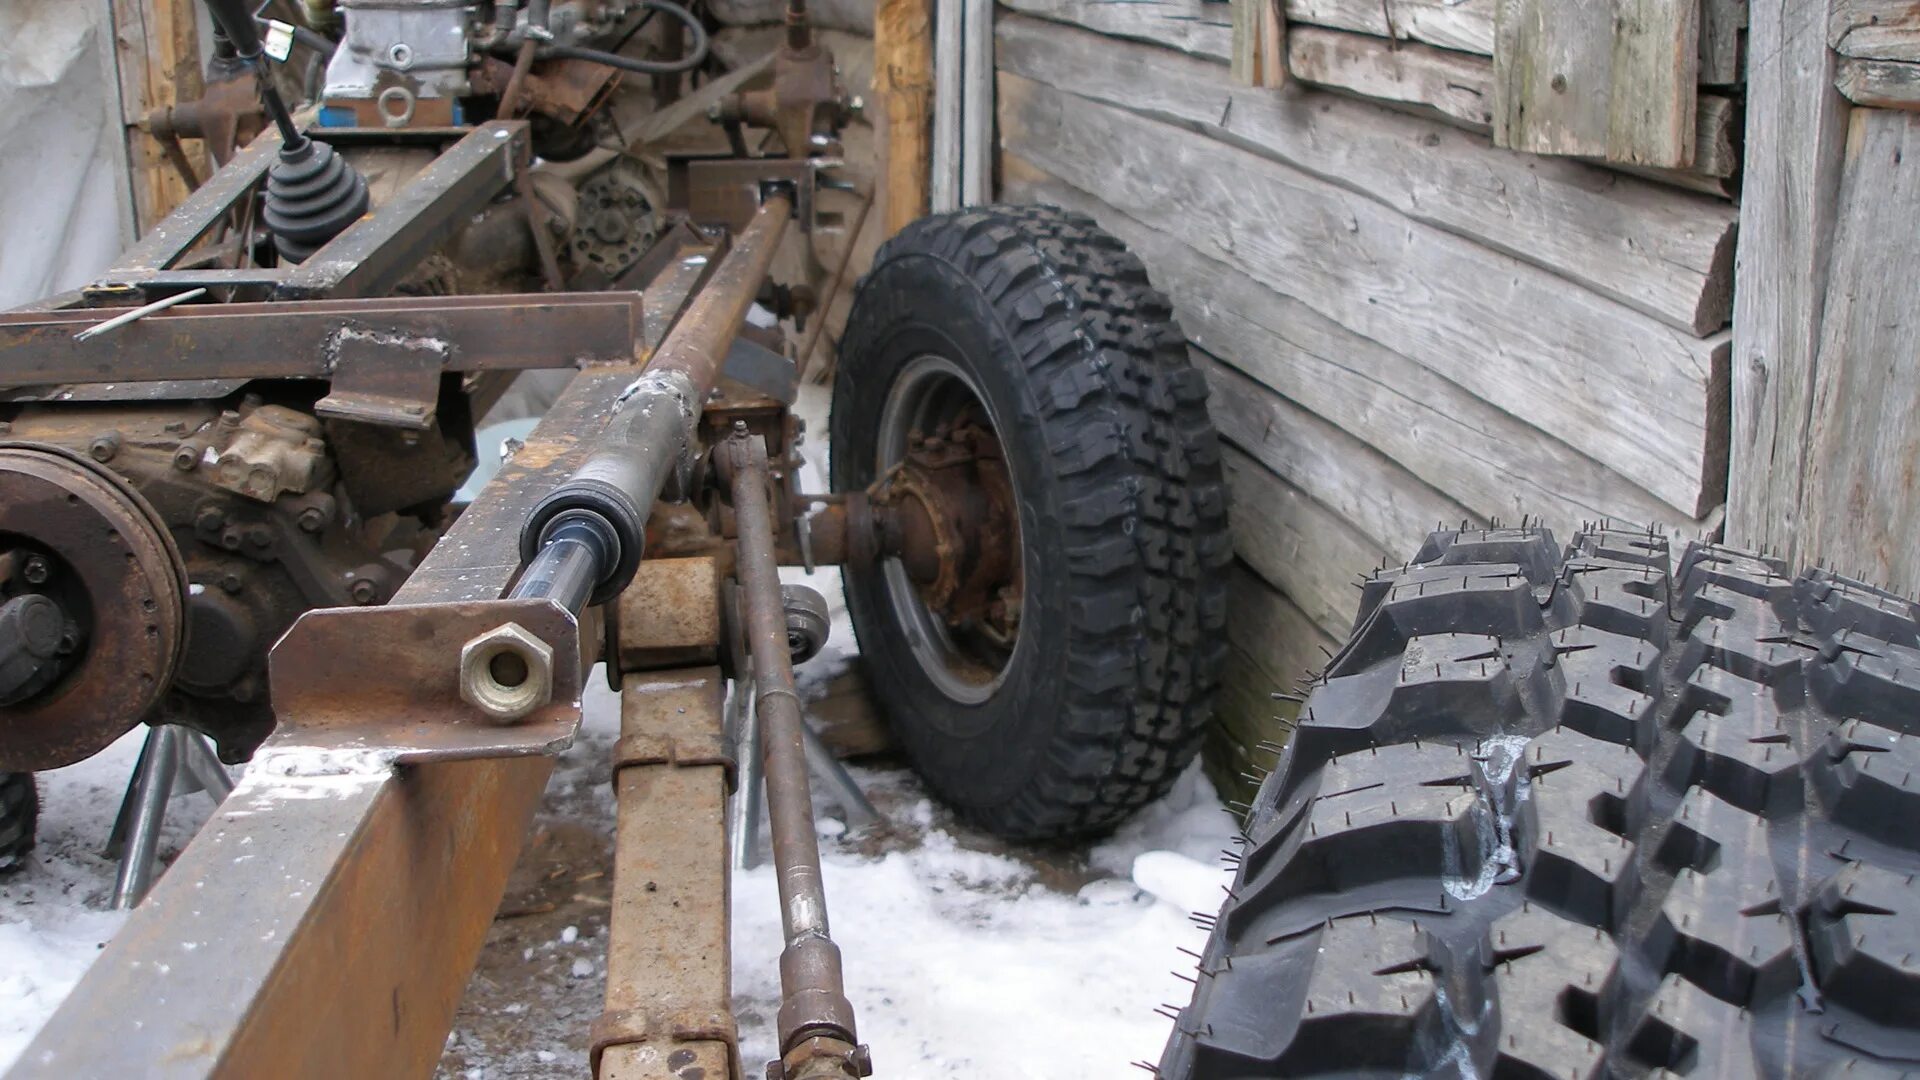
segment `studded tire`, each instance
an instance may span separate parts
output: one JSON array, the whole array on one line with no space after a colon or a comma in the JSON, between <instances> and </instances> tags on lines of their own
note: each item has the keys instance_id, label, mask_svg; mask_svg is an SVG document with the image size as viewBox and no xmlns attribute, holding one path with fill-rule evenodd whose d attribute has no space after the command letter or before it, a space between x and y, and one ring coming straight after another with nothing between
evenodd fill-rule
<instances>
[{"instance_id":1,"label":"studded tire","mask_svg":"<svg viewBox=\"0 0 1920 1080\"><path fill-rule=\"evenodd\" d=\"M1318 1075L1505 1077L1901 1076L1920 1055L1920 613L1910 601L1820 570L1794 577L1782 563L1716 547L1690 546L1672 574L1666 542L1645 533L1586 531L1562 555L1544 529L1435 533L1412 563L1366 581L1356 631L1309 692L1296 733L1251 808L1238 871L1157 1074L1182 1080Z\"/></svg>"},{"instance_id":2,"label":"studded tire","mask_svg":"<svg viewBox=\"0 0 1920 1080\"><path fill-rule=\"evenodd\" d=\"M19 870L34 845L38 808L38 797L33 774L22 772L0 773L0 876Z\"/></svg>"},{"instance_id":3,"label":"studded tire","mask_svg":"<svg viewBox=\"0 0 1920 1080\"><path fill-rule=\"evenodd\" d=\"M835 490L866 489L882 471L877 422L906 367L932 354L961 372L991 413L1017 496L1024 589L1019 630L1002 682L981 701L961 700L944 691L915 654L882 566L849 568L845 578L849 609L871 684L908 758L933 790L974 822L1010 839L1054 840L1100 833L1166 791L1194 755L1211 708L1224 651L1225 567L1230 558L1224 477L1203 375L1191 365L1167 300L1151 288L1143 265L1089 218L1049 207L992 206L921 219L884 245L858 289L839 355L831 427Z\"/></svg>"}]
</instances>

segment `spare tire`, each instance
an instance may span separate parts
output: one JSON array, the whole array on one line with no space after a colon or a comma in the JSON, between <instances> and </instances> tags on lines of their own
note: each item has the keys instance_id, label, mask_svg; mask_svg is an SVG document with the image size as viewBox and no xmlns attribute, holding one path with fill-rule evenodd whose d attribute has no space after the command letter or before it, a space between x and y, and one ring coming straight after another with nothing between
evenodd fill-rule
<instances>
[{"instance_id":1,"label":"spare tire","mask_svg":"<svg viewBox=\"0 0 1920 1080\"><path fill-rule=\"evenodd\" d=\"M1166 299L1151 289L1142 264L1088 218L1047 207L996 206L920 219L884 245L859 287L840 349L831 421L832 473L837 492L878 488L876 498L911 508L941 544L940 570L889 556L845 568L848 606L871 684L908 758L933 790L976 823L1014 840L1057 839L1104 831L1165 791L1193 756L1211 707L1225 645L1226 494L1217 440L1206 411L1206 383L1191 363Z\"/></svg>"},{"instance_id":2,"label":"spare tire","mask_svg":"<svg viewBox=\"0 0 1920 1080\"><path fill-rule=\"evenodd\" d=\"M1508 1077L1896 1075L1920 1055L1920 614L1909 600L1821 570L1795 577L1779 562L1717 547L1691 546L1671 574L1666 542L1645 532L1586 531L1562 553L1540 529L1434 533L1412 562L1366 581L1354 635L1314 683L1295 734L1253 803L1238 871L1157 1074L1165 1078L1391 1075Z\"/></svg>"}]
</instances>

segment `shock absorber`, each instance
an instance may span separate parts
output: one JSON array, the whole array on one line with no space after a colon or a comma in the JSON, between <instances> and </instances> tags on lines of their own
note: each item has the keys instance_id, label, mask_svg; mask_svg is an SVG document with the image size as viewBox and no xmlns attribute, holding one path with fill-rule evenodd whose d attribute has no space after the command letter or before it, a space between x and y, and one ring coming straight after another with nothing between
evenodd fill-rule
<instances>
[{"instance_id":1,"label":"shock absorber","mask_svg":"<svg viewBox=\"0 0 1920 1080\"><path fill-rule=\"evenodd\" d=\"M246 0L205 0L206 6L235 49L238 59L255 71L259 95L283 142L277 160L267 174L264 219L282 259L295 263L303 261L366 212L369 200L366 182L330 145L309 138L299 130L267 69L259 30Z\"/></svg>"}]
</instances>

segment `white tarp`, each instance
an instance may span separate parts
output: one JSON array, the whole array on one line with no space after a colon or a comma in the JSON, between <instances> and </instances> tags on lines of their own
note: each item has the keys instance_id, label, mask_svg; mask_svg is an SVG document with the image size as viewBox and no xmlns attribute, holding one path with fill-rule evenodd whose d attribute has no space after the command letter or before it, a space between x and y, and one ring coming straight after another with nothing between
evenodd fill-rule
<instances>
[{"instance_id":1,"label":"white tarp","mask_svg":"<svg viewBox=\"0 0 1920 1080\"><path fill-rule=\"evenodd\" d=\"M108 266L131 235L116 119L117 96L110 64L108 10L106 0L0 0L0 310L82 284Z\"/></svg>"}]
</instances>

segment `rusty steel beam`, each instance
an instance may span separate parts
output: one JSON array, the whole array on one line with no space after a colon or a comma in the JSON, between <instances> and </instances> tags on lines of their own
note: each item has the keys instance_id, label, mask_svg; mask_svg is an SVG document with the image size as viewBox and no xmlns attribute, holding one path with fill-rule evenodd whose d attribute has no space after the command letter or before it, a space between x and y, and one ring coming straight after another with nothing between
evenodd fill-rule
<instances>
[{"instance_id":1,"label":"rusty steel beam","mask_svg":"<svg viewBox=\"0 0 1920 1080\"><path fill-rule=\"evenodd\" d=\"M729 765L722 720L725 680L716 666L627 676L622 695L622 737L615 755L615 786L618 812L604 1012L592 1027L591 1057L596 1080L677 1080L695 1074L718 1080L741 1076L730 990L728 888L725 828Z\"/></svg>"},{"instance_id":2,"label":"rusty steel beam","mask_svg":"<svg viewBox=\"0 0 1920 1080\"><path fill-rule=\"evenodd\" d=\"M545 756L396 763L419 733L413 709L398 699L384 709L328 716L303 738L300 715L285 715L241 785L128 921L8 1075L21 1078L136 1075L165 1078L430 1074L551 767ZM363 609L380 618L432 617L451 607L498 601L522 570L517 533L535 500L577 469L608 437L614 406L634 386L638 367L623 363L580 372L534 433L428 555L386 609ZM655 350L648 370L667 362L679 380L711 386L727 346L764 275L789 206L775 198L773 222L742 242ZM357 740L337 737L353 723L364 725ZM688 433L705 394L689 402ZM643 356L654 341L640 340L631 353ZM329 638L349 648L351 634Z\"/></svg>"},{"instance_id":3,"label":"rusty steel beam","mask_svg":"<svg viewBox=\"0 0 1920 1080\"><path fill-rule=\"evenodd\" d=\"M647 304L640 293L624 292L186 305L162 311L98 337L76 342L73 335L107 317L98 309L0 314L0 386L16 387L105 382L126 383L212 379L327 379L334 375L334 361L343 337L351 335L433 342L443 370L461 372L567 367L628 360L644 333Z\"/></svg>"},{"instance_id":4,"label":"rusty steel beam","mask_svg":"<svg viewBox=\"0 0 1920 1080\"><path fill-rule=\"evenodd\" d=\"M454 226L481 210L530 164L530 129L526 121L493 121L476 127L414 177L393 198L346 229L297 266L275 290L276 299L371 296L387 292L418 266L420 258L449 236Z\"/></svg>"}]
</instances>

